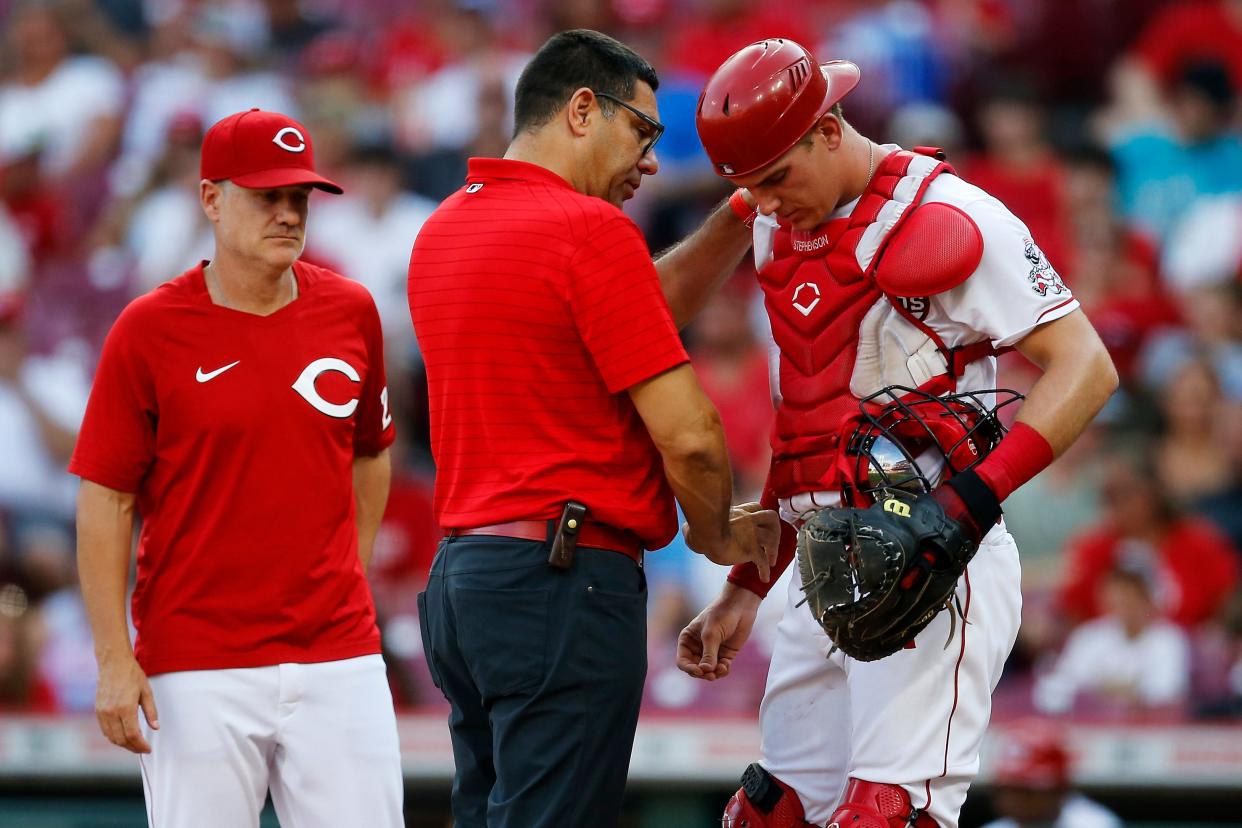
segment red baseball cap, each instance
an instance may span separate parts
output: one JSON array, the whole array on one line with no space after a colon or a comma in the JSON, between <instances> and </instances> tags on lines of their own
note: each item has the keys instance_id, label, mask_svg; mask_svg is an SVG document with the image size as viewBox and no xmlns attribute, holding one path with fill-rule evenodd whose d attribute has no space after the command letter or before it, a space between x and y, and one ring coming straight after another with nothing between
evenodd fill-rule
<instances>
[{"instance_id":1,"label":"red baseball cap","mask_svg":"<svg viewBox=\"0 0 1242 828\"><path fill-rule=\"evenodd\" d=\"M344 192L339 185L315 172L312 143L308 132L302 124L287 116L254 108L228 116L211 127L203 138L200 169L201 178L214 181L229 180L243 188L262 189L307 184L335 194Z\"/></svg>"},{"instance_id":2,"label":"red baseball cap","mask_svg":"<svg viewBox=\"0 0 1242 828\"><path fill-rule=\"evenodd\" d=\"M1053 730L1056 725L1044 724L1042 728L1019 729L1002 736L995 762L995 784L1040 790L1053 790L1067 787L1070 780L1070 757L1062 737Z\"/></svg>"}]
</instances>

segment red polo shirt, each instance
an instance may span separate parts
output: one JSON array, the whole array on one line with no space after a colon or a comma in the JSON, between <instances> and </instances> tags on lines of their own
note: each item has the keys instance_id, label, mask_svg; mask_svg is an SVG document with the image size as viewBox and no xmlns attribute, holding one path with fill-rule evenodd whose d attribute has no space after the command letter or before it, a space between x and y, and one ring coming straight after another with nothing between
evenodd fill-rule
<instances>
[{"instance_id":1,"label":"red polo shirt","mask_svg":"<svg viewBox=\"0 0 1242 828\"><path fill-rule=\"evenodd\" d=\"M438 523L447 528L467 528L512 520L555 518L568 498L587 503L592 519L638 534L650 549L664 545L677 531L674 502L657 452L625 389L687 361L641 232L625 214L603 200L578 193L565 180L543 167L516 161L475 158L470 160L467 185L445 201L420 230L411 257L408 287L413 322L426 365L429 388L432 446L437 466L435 501Z\"/></svg>"}]
</instances>

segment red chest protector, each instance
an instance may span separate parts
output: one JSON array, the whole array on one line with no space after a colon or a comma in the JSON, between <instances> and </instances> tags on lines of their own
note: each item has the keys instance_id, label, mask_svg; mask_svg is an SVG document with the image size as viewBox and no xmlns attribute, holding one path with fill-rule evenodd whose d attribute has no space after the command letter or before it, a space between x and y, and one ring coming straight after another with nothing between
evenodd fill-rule
<instances>
[{"instance_id":1,"label":"red chest protector","mask_svg":"<svg viewBox=\"0 0 1242 828\"><path fill-rule=\"evenodd\" d=\"M939 250L948 241L937 233L906 234L889 251L888 244L900 235L933 179L953 168L935 157L939 150L919 148L915 152L893 151L880 162L865 192L849 216L831 220L808 232L781 227L774 238L774 259L758 274L774 336L780 351L779 375L781 399L772 436L773 460L769 486L777 497L839 489L838 447L848 424L859 415L859 400L849 389L859 346L860 322L881 297L925 295L939 291L904 290L875 273L883 255L910 273L935 266ZM893 300L893 306L934 341L949 364L949 373L923 385L934 393L952 390L966 363L997 352L986 341L963 349L947 349L935 332ZM983 252L976 229L973 245L955 266L962 281L974 270Z\"/></svg>"}]
</instances>

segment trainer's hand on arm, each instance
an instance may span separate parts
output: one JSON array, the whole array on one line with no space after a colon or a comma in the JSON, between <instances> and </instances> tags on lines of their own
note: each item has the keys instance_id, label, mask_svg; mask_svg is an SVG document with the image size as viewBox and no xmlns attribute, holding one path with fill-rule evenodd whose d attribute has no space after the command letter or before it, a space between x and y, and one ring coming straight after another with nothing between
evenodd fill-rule
<instances>
[{"instance_id":1,"label":"trainer's hand on arm","mask_svg":"<svg viewBox=\"0 0 1242 828\"><path fill-rule=\"evenodd\" d=\"M99 673L96 698L96 715L102 732L112 743L137 753L150 753L150 747L140 731L137 715L139 706L152 729L159 729L157 709L150 684L134 657L126 619L125 602L135 510L135 496L83 480L80 487L77 506L78 568L84 604L93 634Z\"/></svg>"},{"instance_id":2,"label":"trainer's hand on arm","mask_svg":"<svg viewBox=\"0 0 1242 828\"><path fill-rule=\"evenodd\" d=\"M634 404L663 460L666 477L686 517L687 542L691 549L720 564L755 563L765 581L777 554L777 542L769 542L771 520L761 512L734 512L731 507L732 485L730 465L718 412L703 392L690 365L684 363L628 389Z\"/></svg>"},{"instance_id":3,"label":"trainer's hand on arm","mask_svg":"<svg viewBox=\"0 0 1242 828\"><path fill-rule=\"evenodd\" d=\"M732 662L750 635L762 599L755 593L731 583L726 583L720 596L685 627L679 636L677 647L677 664L680 670L694 677L710 681L725 677L729 674Z\"/></svg>"},{"instance_id":4,"label":"trainer's hand on arm","mask_svg":"<svg viewBox=\"0 0 1242 828\"><path fill-rule=\"evenodd\" d=\"M770 571L775 562L780 536L780 520L776 511L763 509L756 501L733 507L730 512L729 537L724 551L716 554L705 553L713 562L728 566L752 562L756 564L762 578L766 583L770 578ZM691 526L688 522L683 525L683 534L689 547L695 549L696 543Z\"/></svg>"}]
</instances>

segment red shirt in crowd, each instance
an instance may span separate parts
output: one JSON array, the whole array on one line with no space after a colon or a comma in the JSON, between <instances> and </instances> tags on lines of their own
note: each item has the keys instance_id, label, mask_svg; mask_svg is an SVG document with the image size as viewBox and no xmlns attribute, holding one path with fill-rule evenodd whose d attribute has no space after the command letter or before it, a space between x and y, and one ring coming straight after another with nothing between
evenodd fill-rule
<instances>
[{"instance_id":1,"label":"red shirt in crowd","mask_svg":"<svg viewBox=\"0 0 1242 828\"><path fill-rule=\"evenodd\" d=\"M70 468L73 473L112 489L136 494L142 522L132 614L137 633L134 653L145 672L251 667L288 662L321 662L380 652L374 609L358 556L352 471L354 457L379 453L393 441L378 314L367 289L328 270L297 262L298 297L268 317L241 312L212 303L200 265L129 304L108 335Z\"/></svg>"},{"instance_id":2,"label":"red shirt in crowd","mask_svg":"<svg viewBox=\"0 0 1242 828\"><path fill-rule=\"evenodd\" d=\"M1033 238L1038 239L1040 247L1055 268L1064 269L1068 258L1068 247L1062 225L1063 217L1066 211L1064 169L1060 162L1049 156L1045 162L1029 170L1017 170L987 154L979 154L955 165L961 177L998 199L1027 226Z\"/></svg>"},{"instance_id":3,"label":"red shirt in crowd","mask_svg":"<svg viewBox=\"0 0 1242 828\"><path fill-rule=\"evenodd\" d=\"M1210 619L1233 592L1240 576L1237 555L1228 540L1212 525L1195 517L1175 521L1155 553L1154 565L1158 580L1154 596L1156 603L1166 618L1184 626L1193 626ZM1100 528L1080 536L1069 544L1067 576L1056 600L1062 612L1073 618L1092 618L1101 612L1098 599L1101 584L1127 551L1128 540L1113 528Z\"/></svg>"},{"instance_id":4,"label":"red shirt in crowd","mask_svg":"<svg viewBox=\"0 0 1242 828\"><path fill-rule=\"evenodd\" d=\"M702 358L696 353L695 367L704 391L717 408L726 436L730 458L739 477L737 485L749 484L757 491L765 481L771 459L770 437L776 414L770 395L762 392L769 388L769 362L767 352L757 344L753 351L730 364L711 355Z\"/></svg>"},{"instance_id":5,"label":"red shirt in crowd","mask_svg":"<svg viewBox=\"0 0 1242 828\"><path fill-rule=\"evenodd\" d=\"M404 588L413 583L421 590L424 586L439 543L444 534L436 522L433 504L433 485L430 479L394 468L387 505L379 527L368 569L368 576L375 587L383 585ZM376 599L383 605L383 600L377 590Z\"/></svg>"},{"instance_id":6,"label":"red shirt in crowd","mask_svg":"<svg viewBox=\"0 0 1242 828\"><path fill-rule=\"evenodd\" d=\"M1126 228L1119 230L1116 248L1102 266L1098 255L1079 261L1079 255L1071 258L1067 283L1083 303L1083 307L1109 353L1123 382L1132 379L1144 347L1153 334L1162 329L1183 324L1177 304L1164 290L1159 277L1159 254L1157 248L1146 236ZM1101 289L1094 292L1086 285L1079 285L1080 274L1086 280L1102 280Z\"/></svg>"},{"instance_id":7,"label":"red shirt in crowd","mask_svg":"<svg viewBox=\"0 0 1242 828\"><path fill-rule=\"evenodd\" d=\"M625 390L687 361L641 232L625 214L603 200L578 193L565 180L545 168L519 161L471 158L466 187L448 198L421 229L412 252L408 285L413 322L427 369L432 445L437 467L435 500L438 523L447 528L466 528L513 520L556 518L568 498L586 503L594 520L637 534L652 549L666 544L677 530L674 504L661 459Z\"/></svg>"}]
</instances>

